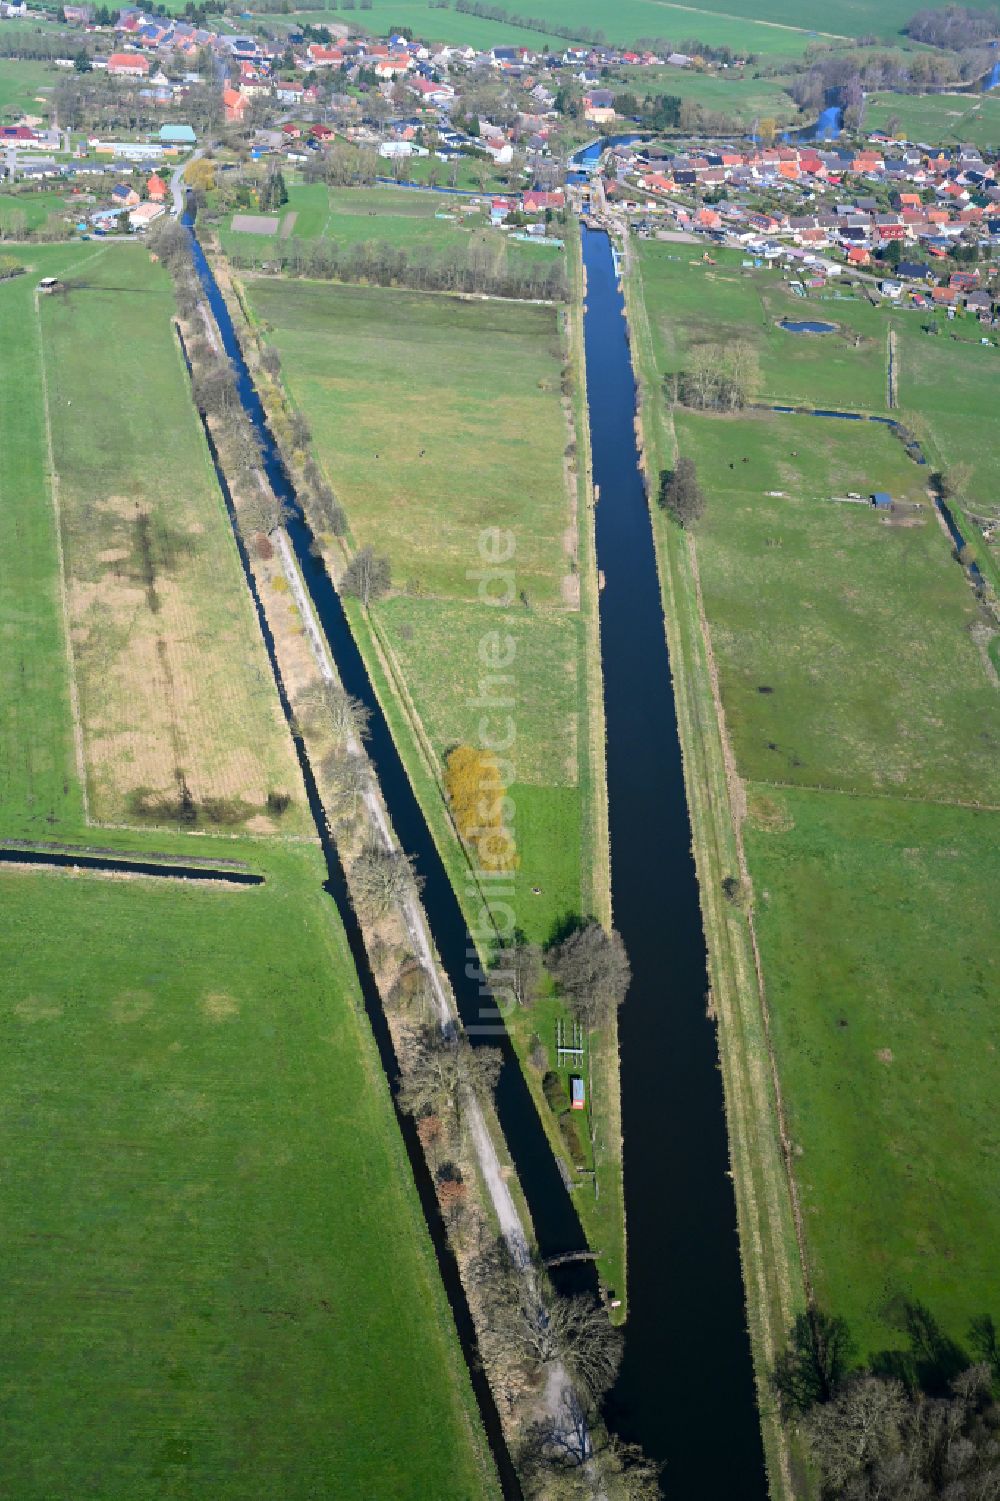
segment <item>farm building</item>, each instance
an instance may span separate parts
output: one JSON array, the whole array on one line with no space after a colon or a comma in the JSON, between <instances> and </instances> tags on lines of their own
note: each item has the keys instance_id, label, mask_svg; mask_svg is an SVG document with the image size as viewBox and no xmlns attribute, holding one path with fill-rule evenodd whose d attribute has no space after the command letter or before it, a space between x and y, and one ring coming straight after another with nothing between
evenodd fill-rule
<instances>
[{"instance_id":1,"label":"farm building","mask_svg":"<svg viewBox=\"0 0 1000 1501\"><path fill-rule=\"evenodd\" d=\"M165 146L194 146L196 142L195 132L191 126L186 124L165 124L159 130L159 141Z\"/></svg>"},{"instance_id":2,"label":"farm building","mask_svg":"<svg viewBox=\"0 0 1000 1501\"><path fill-rule=\"evenodd\" d=\"M873 507L877 510L882 511L892 510L893 504L892 496L887 492L874 492L871 498Z\"/></svg>"},{"instance_id":3,"label":"farm building","mask_svg":"<svg viewBox=\"0 0 1000 1501\"><path fill-rule=\"evenodd\" d=\"M582 1111L585 1107L585 1090L583 1078L577 1075L573 1075L570 1079L571 1095L571 1109Z\"/></svg>"}]
</instances>

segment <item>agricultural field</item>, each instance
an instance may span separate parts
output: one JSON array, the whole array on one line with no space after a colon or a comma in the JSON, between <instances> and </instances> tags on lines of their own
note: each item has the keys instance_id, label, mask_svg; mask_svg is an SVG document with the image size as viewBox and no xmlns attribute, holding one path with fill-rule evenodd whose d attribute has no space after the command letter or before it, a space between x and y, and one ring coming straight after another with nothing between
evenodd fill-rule
<instances>
[{"instance_id":1,"label":"agricultural field","mask_svg":"<svg viewBox=\"0 0 1000 1501\"><path fill-rule=\"evenodd\" d=\"M0 122L13 121L24 115L47 117L50 111L50 96L59 75L49 62L0 58ZM10 27L16 22L4 22L4 36L8 35Z\"/></svg>"},{"instance_id":2,"label":"agricultural field","mask_svg":"<svg viewBox=\"0 0 1000 1501\"><path fill-rule=\"evenodd\" d=\"M1000 1084L995 1021L999 966L994 914L998 815L936 804L752 789L747 839L775 1038L818 1299L848 1319L862 1355L906 1346L895 1313L904 1299L924 1305L950 1338L965 1344L971 1319L1000 1308L1000 1272L995 1255L1000 1218L994 1163L1000 1146L995 1101Z\"/></svg>"},{"instance_id":3,"label":"agricultural field","mask_svg":"<svg viewBox=\"0 0 1000 1501\"><path fill-rule=\"evenodd\" d=\"M865 104L865 124L867 129L891 130L894 135L930 145L976 144L980 149L995 149L1000 138L1000 98L995 94L964 93L914 96L879 92L868 97Z\"/></svg>"},{"instance_id":4,"label":"agricultural field","mask_svg":"<svg viewBox=\"0 0 1000 1501\"><path fill-rule=\"evenodd\" d=\"M840 10L837 3L823 16L817 0L811 0L818 19L791 14L758 20L756 0L744 0L741 5L691 6L659 0L589 0L582 6L571 0L533 0L529 10L521 13L578 35L582 27L603 32L606 42L631 43L641 38L698 39L710 45L729 45L736 51L765 55L799 55L820 35L827 35ZM311 8L288 18L291 23L340 24L384 36L390 27L406 25L424 39L485 49L498 45L523 45L540 51L546 44L555 50L566 45L566 37L435 7L426 0L403 0L394 8L385 0L372 0L371 8L358 12ZM861 0L842 0L846 9L861 9ZM772 0L779 11L786 8L787 0ZM871 32L871 19L866 15L862 29ZM825 32L806 30L811 25L827 28ZM907 8L903 20L913 13Z\"/></svg>"},{"instance_id":5,"label":"agricultural field","mask_svg":"<svg viewBox=\"0 0 1000 1501\"><path fill-rule=\"evenodd\" d=\"M230 527L193 406L171 322L172 295L167 277L138 246L32 250L30 266L63 276L64 292L39 297L33 273L0 285L4 334L14 357L1 363L14 411L12 458L0 483L29 498L18 519L34 569L10 568L10 605L44 612L46 652L27 651L30 663L5 711L16 746L12 774L25 781L18 816L49 820L57 806L82 799L89 819L102 823L161 824L298 833L307 827L296 765L242 577ZM64 713L68 691L62 616L69 630L72 661L72 714ZM47 733L25 746L20 734L23 714ZM76 721L75 791L66 760ZM268 799L293 798L280 821ZM42 775L48 809L42 814L35 773ZM42 603L31 593L32 571L42 588Z\"/></svg>"},{"instance_id":6,"label":"agricultural field","mask_svg":"<svg viewBox=\"0 0 1000 1501\"><path fill-rule=\"evenodd\" d=\"M509 260L511 266L532 261L547 267L559 261L558 246L539 246L515 240L499 228L492 228L481 204L458 197L403 188L337 189L321 183L290 186L288 204L279 215L257 216L265 226L277 222L277 230L263 235L241 227L241 214L233 214L219 235L224 253L267 260L286 251L290 240L313 242L324 238L339 248L377 243L411 254L423 252L465 257L473 252L473 235L477 233L484 252L488 246L496 260ZM438 163L441 182L448 180L448 164ZM428 166L426 161L413 165Z\"/></svg>"},{"instance_id":7,"label":"agricultural field","mask_svg":"<svg viewBox=\"0 0 1000 1501\"><path fill-rule=\"evenodd\" d=\"M792 299L772 274L678 264L659 246L643 246L639 260L648 326L639 317L639 356L660 379L679 370L697 342L750 336L761 357L760 399L885 410L885 333L895 327L900 361L899 418L920 433L930 464L919 467L883 423L766 412L721 415L666 408L661 387L646 386L645 421L665 447L694 458L708 505L693 533L701 593L727 731L749 810L743 825L776 1060L794 1153L809 1268L821 1302L852 1325L862 1359L905 1343L898 1314L904 1299L924 1305L948 1338L963 1342L972 1318L997 1308L998 1283L991 1260L1000 1206L986 1163L995 1130L990 1104L1000 1081L991 1043L998 951L989 916L1000 791L1000 700L989 664L998 636L966 580L926 493L929 466L942 463L960 473L965 496L985 495L995 473L996 447L982 441L997 379L996 350L923 333L919 316L845 302ZM798 359L777 360L775 325L783 300L853 331L859 342L803 335ZM887 489L898 503L888 516L847 499ZM674 531L658 516L660 546L674 560Z\"/></svg>"},{"instance_id":8,"label":"agricultural field","mask_svg":"<svg viewBox=\"0 0 1000 1501\"><path fill-rule=\"evenodd\" d=\"M271 848L264 887L236 892L149 879L118 880L6 869L0 875L0 1013L4 1171L0 1193L5 1234L4 1324L11 1333L5 1367L6 1440L0 1463L0 1491L25 1501L88 1495L242 1500L253 1493L303 1501L320 1494L471 1499L498 1494L459 1348L336 912L323 892L320 856Z\"/></svg>"},{"instance_id":9,"label":"agricultural field","mask_svg":"<svg viewBox=\"0 0 1000 1501\"><path fill-rule=\"evenodd\" d=\"M743 123L749 131L755 119L771 117L781 126L800 123L800 111L779 79L741 76L737 73L717 72L700 73L671 67L645 68L631 76L626 70L614 82L615 91L632 92L639 97L669 95L693 102L710 111L716 111Z\"/></svg>"},{"instance_id":10,"label":"agricultural field","mask_svg":"<svg viewBox=\"0 0 1000 1501\"><path fill-rule=\"evenodd\" d=\"M570 520L562 455L569 438L559 396L562 358L556 309L364 288L263 280L247 283L250 301L282 359L285 384L312 428L316 453L346 509L355 543L371 543L388 555L398 595L375 612L406 669L406 679L439 760L478 717L479 637L500 625L497 608L477 602L474 571L482 566L479 545L483 527L510 529L515 539L516 594L509 619L529 622L533 651L516 669L517 782L557 790L576 783L577 763L572 750L580 664L574 614L565 608L576 587L566 537ZM528 829L519 843L523 880L552 893L550 899L519 904L518 918L533 937L546 938L568 890L579 892L582 853L578 839L550 840L548 826L536 844ZM556 731L545 719L553 704L565 706ZM434 373L425 383L412 378L420 368ZM551 649L543 652L535 644L545 633Z\"/></svg>"}]
</instances>

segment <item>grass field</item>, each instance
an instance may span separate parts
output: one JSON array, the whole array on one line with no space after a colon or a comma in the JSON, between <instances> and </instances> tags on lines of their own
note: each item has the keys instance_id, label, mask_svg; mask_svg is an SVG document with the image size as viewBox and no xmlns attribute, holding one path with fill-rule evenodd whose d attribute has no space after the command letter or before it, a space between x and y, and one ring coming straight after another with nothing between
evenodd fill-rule
<instances>
[{"instance_id":1,"label":"grass field","mask_svg":"<svg viewBox=\"0 0 1000 1501\"><path fill-rule=\"evenodd\" d=\"M389 554L396 584L410 593L469 599L477 589L466 573L477 567L479 534L484 526L511 527L517 538L517 584L534 604L558 604L568 564L562 548L567 509L561 462L567 436L558 398L561 364L556 309L498 301L480 302L404 291L259 280L249 286L253 307L270 326L293 396L307 416L334 487L347 504L353 532L360 543L375 541Z\"/></svg>"},{"instance_id":2,"label":"grass field","mask_svg":"<svg viewBox=\"0 0 1000 1501\"><path fill-rule=\"evenodd\" d=\"M681 70L675 67L645 68L635 73L624 70L614 82L615 92L629 91L641 98L647 95L670 95L699 104L706 110L720 112L750 128L756 118L770 117L782 125L795 123L801 118L798 108L778 79L743 77L728 72L702 73Z\"/></svg>"},{"instance_id":3,"label":"grass field","mask_svg":"<svg viewBox=\"0 0 1000 1501\"><path fill-rule=\"evenodd\" d=\"M756 3L691 6L660 0L621 0L617 5L605 0L587 0L582 6L571 0L532 0L531 8L521 13L579 34L582 27L601 32L609 43L631 43L640 38L665 38L676 42L693 37L710 45L729 45L736 51L766 55L799 55L816 37L807 27L832 29L840 8L839 0L824 16L817 0L811 0L813 14L804 18L791 14L759 19ZM431 41L469 45L485 49L497 45L523 45L539 51L547 44L554 50L568 45L564 37L430 6L426 0L401 0L394 10L387 0L374 0L370 9L360 12L311 9L289 18L294 24L307 20L315 24L336 22L382 36L394 25L411 26L414 34ZM861 10L860 0L843 0L845 10ZM787 9L782 0L771 0L779 12ZM872 30L871 18L865 18L864 31Z\"/></svg>"},{"instance_id":4,"label":"grass field","mask_svg":"<svg viewBox=\"0 0 1000 1501\"><path fill-rule=\"evenodd\" d=\"M893 127L894 134L931 145L972 143L983 149L995 150L1000 136L1000 99L994 94L952 94L912 96L879 92L866 98L865 123L868 129L887 129L891 120L897 122Z\"/></svg>"},{"instance_id":5,"label":"grass field","mask_svg":"<svg viewBox=\"0 0 1000 1501\"><path fill-rule=\"evenodd\" d=\"M0 1463L0 1489L22 1501L51 1501L56 1496L154 1498L345 1495L470 1498L494 1494L468 1381L335 911L322 892L318 856L273 858L267 885L252 892L193 890L186 885L6 871L0 875L0 1013L4 1171L0 1195L5 1231L4 1324L10 1332L4 1387L6 1441Z\"/></svg>"},{"instance_id":6,"label":"grass field","mask_svg":"<svg viewBox=\"0 0 1000 1501\"><path fill-rule=\"evenodd\" d=\"M777 1054L785 1091L818 1298L849 1320L863 1355L905 1344L893 1321L893 1300L923 1302L951 1337L964 1342L971 1318L1000 1308L1000 1275L994 1251L1000 1231L1000 1204L994 1167L1000 1143L995 1103L1000 1081L994 1018L999 966L992 898L998 880L996 814L887 800L869 801L788 791L762 800L764 828L749 822L748 848L757 891L758 923L773 1013Z\"/></svg>"},{"instance_id":7,"label":"grass field","mask_svg":"<svg viewBox=\"0 0 1000 1501\"><path fill-rule=\"evenodd\" d=\"M955 805L1000 802L1000 701L971 630L990 631L927 501L925 476L883 425L758 412L729 418L668 409L656 384L646 384L645 420L656 441L653 463L670 462L672 445L695 458L708 503L695 540L704 606L736 768L745 781L750 813L744 831L778 1069L793 1147L808 1266L823 1304L852 1322L862 1357L902 1343L896 1313L900 1298L924 1302L949 1337L962 1340L973 1317L996 1305L997 1281L990 1261L1000 1206L985 1160L994 1126L989 1105L998 1083L989 1037L998 951L989 915L996 814ZM899 417L921 432L931 464L972 459L969 494L986 495L998 456L985 414L995 399L995 351L922 333L918 317L829 300L808 313L851 328L861 341L805 340L797 358L781 362L774 355L776 298L761 276L680 266L659 247L642 247L640 261L649 327L638 311L638 349L657 379L683 365L685 348L704 338L750 337L761 351L762 398L871 408L884 404L885 337L890 319L898 332L901 376ZM681 681L698 676L704 643L684 633L695 586L683 567L684 541L658 519L671 622L686 655ZM879 488L921 506L880 519L870 507L832 503L830 496ZM729 839L727 799L701 819L695 788L696 838ZM703 885L713 965L725 974L722 932ZM682 719L687 754L698 754L699 740ZM724 1053L727 1080L739 1061ZM747 1243L750 1286L757 1261Z\"/></svg>"},{"instance_id":8,"label":"grass field","mask_svg":"<svg viewBox=\"0 0 1000 1501\"><path fill-rule=\"evenodd\" d=\"M345 507L356 544L371 543L389 556L398 596L376 611L439 759L479 721L480 638L501 625L496 607L478 600L475 572L483 567L479 544L484 528L510 529L514 539L515 596L509 622L530 650L520 652L515 669L516 782L555 790L577 782L572 717L577 708L580 641L563 601L574 585L566 536L570 520L561 460L568 436L560 402L560 340L556 309L374 289L262 280L249 283L250 300L282 358L286 386L311 425L316 451ZM566 891L580 891L580 840L551 840L551 820L533 821L519 837L523 884L560 894L550 903L528 897L518 903L518 919L532 936L546 939ZM553 705L562 734L553 734L545 714ZM430 378L415 382L412 373L423 368Z\"/></svg>"},{"instance_id":9,"label":"grass field","mask_svg":"<svg viewBox=\"0 0 1000 1501\"><path fill-rule=\"evenodd\" d=\"M717 266L706 265L694 248L667 246L649 241L638 246L647 292L647 307L656 342L658 365L668 375L684 369L691 348L704 344L722 346L737 339L753 344L761 366L760 398L780 403L884 411L886 400L886 317L862 299L824 302L801 298L774 270L742 268L739 252L712 249ZM835 334L808 335L790 333L778 326L783 319L813 318L837 325Z\"/></svg>"},{"instance_id":10,"label":"grass field","mask_svg":"<svg viewBox=\"0 0 1000 1501\"><path fill-rule=\"evenodd\" d=\"M37 578L10 568L11 610L43 608L49 623L62 609L54 506L58 507L66 575L66 598L90 817L100 822L191 821L178 811L186 786L201 826L279 828L264 806L271 792L294 796L280 827L293 834L307 827L297 769L241 575L229 525L194 410L171 323L172 296L167 278L137 246L32 251L32 268L63 271L67 292L38 299L32 274L2 285L4 336L37 402L14 387L12 456L4 481L30 498L18 522ZM65 692L51 692L56 673L65 684L64 650L53 626L38 693L24 682L43 668L32 645L21 647L30 663L7 710L24 779L31 783L35 762L44 763L48 802L60 802L60 777L67 778ZM38 746L24 746L18 726L29 696L38 726L49 725ZM37 795L27 785L19 808L33 817ZM44 605L28 592L40 576L44 583Z\"/></svg>"},{"instance_id":11,"label":"grass field","mask_svg":"<svg viewBox=\"0 0 1000 1501\"><path fill-rule=\"evenodd\" d=\"M485 209L457 197L403 188L337 189L321 184L301 184L289 188L289 202L280 217L277 235L259 235L231 227L235 214L221 230L220 237L224 253L254 255L265 260L286 248L290 239L309 241L328 239L339 248L376 241L411 254L423 251L463 257L471 253L473 233L480 232L512 265L532 259L547 267L560 257L559 247L534 245L508 238L500 228L490 228ZM416 179L427 175L427 161L413 164ZM448 181L448 164L439 164L440 182ZM465 168L470 184L475 181L474 169ZM497 175L487 172L487 185Z\"/></svg>"},{"instance_id":12,"label":"grass field","mask_svg":"<svg viewBox=\"0 0 1000 1501\"><path fill-rule=\"evenodd\" d=\"M831 503L829 494L886 489L895 496L921 497L919 471L889 434L870 423L847 426L817 418L770 417L733 423L685 414L676 422L681 450L694 456L712 501L699 536L702 583L720 671L723 702L741 770L751 779L1000 803L1000 698L992 689L968 629L980 612L928 503L903 523L887 524L868 506ZM724 456L734 446L749 449L752 461L730 472ZM766 493L779 487L787 492L779 499Z\"/></svg>"},{"instance_id":13,"label":"grass field","mask_svg":"<svg viewBox=\"0 0 1000 1501\"><path fill-rule=\"evenodd\" d=\"M50 111L50 96L59 75L52 65L46 62L0 58L0 120L14 120L24 114L47 117ZM4 36L8 35L11 22L4 22Z\"/></svg>"},{"instance_id":14,"label":"grass field","mask_svg":"<svg viewBox=\"0 0 1000 1501\"><path fill-rule=\"evenodd\" d=\"M9 230L18 215L23 216L24 226L31 232L45 225L50 216L57 215L62 218L74 212L64 193L53 191L32 191L13 193L0 193L0 229ZM77 205L76 212L80 211L81 206Z\"/></svg>"},{"instance_id":15,"label":"grass field","mask_svg":"<svg viewBox=\"0 0 1000 1501\"><path fill-rule=\"evenodd\" d=\"M557 308L275 280L250 280L244 287L254 315L281 356L284 385L311 425L315 452L346 508L354 544L371 543L391 557L395 592L364 617L352 603L348 608L414 786L470 922L483 924L475 887L446 811L442 787L444 757L455 744L499 736L510 764L511 826L520 860L509 899L517 925L533 940L546 943L562 923L604 908L599 832L602 739L592 731L594 662L589 657L596 589L589 573L588 533L573 512L563 460L570 433L562 406L564 337ZM620 1153L617 1132L617 1058L609 1060L602 1109L601 1199L586 1181L576 1200L609 1285L624 1290ZM510 533L510 599L498 606L496 584L480 596L481 540ZM510 1024L516 1047L526 1059L537 1027L552 1046L556 1006L519 1015ZM540 1076L525 1068L546 1125L560 1153L556 1123L541 1097ZM498 648L510 659L501 685L489 663Z\"/></svg>"}]
</instances>

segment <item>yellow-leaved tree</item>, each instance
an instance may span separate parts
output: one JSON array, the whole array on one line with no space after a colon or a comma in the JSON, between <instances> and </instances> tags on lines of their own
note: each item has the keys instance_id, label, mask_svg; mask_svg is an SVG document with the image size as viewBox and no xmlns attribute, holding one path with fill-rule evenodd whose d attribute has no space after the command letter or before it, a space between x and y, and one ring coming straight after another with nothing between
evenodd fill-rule
<instances>
[{"instance_id":1,"label":"yellow-leaved tree","mask_svg":"<svg viewBox=\"0 0 1000 1501\"><path fill-rule=\"evenodd\" d=\"M519 864L514 838L505 818L506 788L494 753L462 743L453 749L446 758L445 785L453 817L462 839L476 850L481 867L493 871L515 870Z\"/></svg>"}]
</instances>

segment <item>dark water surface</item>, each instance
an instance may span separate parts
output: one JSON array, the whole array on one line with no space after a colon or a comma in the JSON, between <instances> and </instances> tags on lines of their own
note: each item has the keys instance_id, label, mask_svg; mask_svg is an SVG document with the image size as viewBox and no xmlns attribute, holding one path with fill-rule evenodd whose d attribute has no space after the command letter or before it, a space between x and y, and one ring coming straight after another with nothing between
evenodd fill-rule
<instances>
[{"instance_id":1,"label":"dark water surface","mask_svg":"<svg viewBox=\"0 0 1000 1501\"><path fill-rule=\"evenodd\" d=\"M626 1355L609 1412L616 1430L665 1462L664 1493L688 1501L754 1501L767 1495L749 1344L715 1033L706 1016L706 954L649 512L637 461L633 422L636 394L623 310L606 234L583 229L587 296L585 334L595 482L599 485L596 552L607 583L601 595L601 638L604 670L614 919L631 957L633 980L620 1017L629 1295Z\"/></svg>"}]
</instances>

